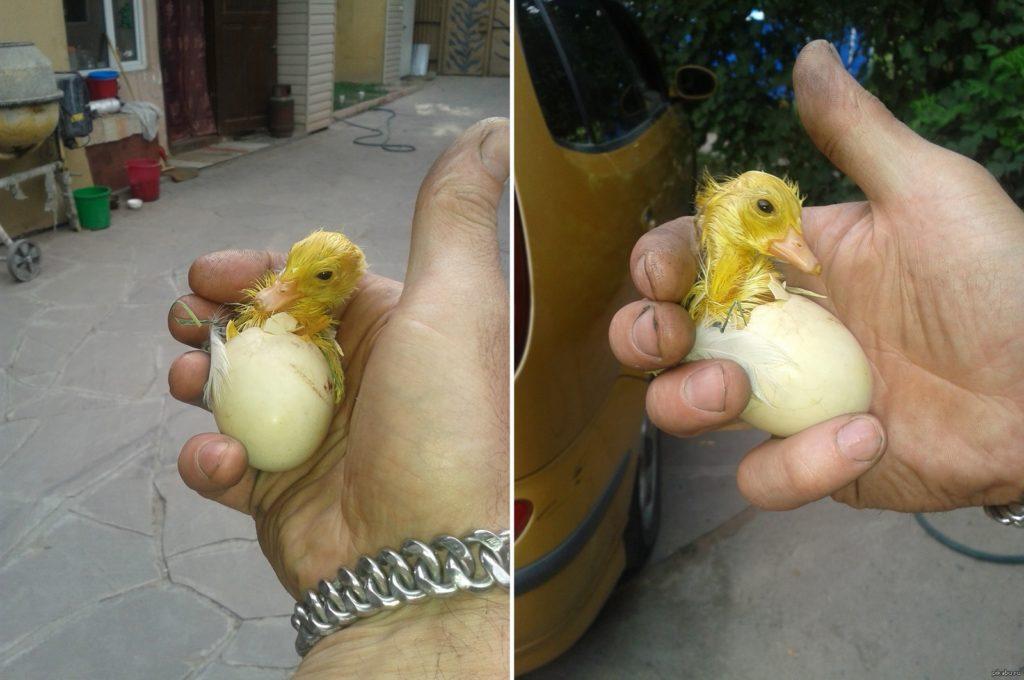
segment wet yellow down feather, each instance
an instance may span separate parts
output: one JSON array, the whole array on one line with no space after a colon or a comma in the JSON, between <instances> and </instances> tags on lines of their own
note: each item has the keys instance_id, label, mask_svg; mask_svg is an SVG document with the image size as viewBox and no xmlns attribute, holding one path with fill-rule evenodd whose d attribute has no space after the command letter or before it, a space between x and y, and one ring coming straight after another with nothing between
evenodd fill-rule
<instances>
[{"instance_id":1,"label":"wet yellow down feather","mask_svg":"<svg viewBox=\"0 0 1024 680\"><path fill-rule=\"evenodd\" d=\"M227 340L249 327L262 327L274 313L286 312L299 322L295 334L314 344L323 352L331 371L335 403L340 402L344 394L344 378L341 364L342 352L335 338L337 328L336 311L354 292L366 269L365 257L361 250L342 233L318 230L292 246L283 269L279 272L269 271L251 288L244 291L244 301L236 307L237 316L227 325Z\"/></svg>"},{"instance_id":2,"label":"wet yellow down feather","mask_svg":"<svg viewBox=\"0 0 1024 680\"><path fill-rule=\"evenodd\" d=\"M700 245L698 278L683 303L695 321L705 326L726 324L743 327L755 306L775 299L770 289L771 280L780 278L773 262L773 248L793 233L802 235L801 210L802 201L797 185L764 172L751 171L719 181L705 174L696 197L696 226Z\"/></svg>"}]
</instances>

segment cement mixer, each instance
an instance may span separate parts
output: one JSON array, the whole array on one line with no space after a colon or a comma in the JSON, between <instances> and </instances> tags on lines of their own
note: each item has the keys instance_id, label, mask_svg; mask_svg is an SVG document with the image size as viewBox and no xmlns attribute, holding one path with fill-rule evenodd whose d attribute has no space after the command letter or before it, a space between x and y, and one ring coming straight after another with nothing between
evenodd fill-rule
<instances>
[{"instance_id":1,"label":"cement mixer","mask_svg":"<svg viewBox=\"0 0 1024 680\"><path fill-rule=\"evenodd\" d=\"M63 94L58 87L51 62L30 42L9 42L0 44L0 162L21 157L37 148L53 135L60 118L60 104ZM29 240L12 240L0 224L0 241L7 249L6 261L9 272L18 281L29 281L38 274L41 257L40 248ZM70 195L70 178L62 158L56 161L0 178L0 189L12 190L17 198L20 193L20 183L39 177L52 175L54 185L60 184L68 204L73 226L77 226L73 202Z\"/></svg>"}]
</instances>

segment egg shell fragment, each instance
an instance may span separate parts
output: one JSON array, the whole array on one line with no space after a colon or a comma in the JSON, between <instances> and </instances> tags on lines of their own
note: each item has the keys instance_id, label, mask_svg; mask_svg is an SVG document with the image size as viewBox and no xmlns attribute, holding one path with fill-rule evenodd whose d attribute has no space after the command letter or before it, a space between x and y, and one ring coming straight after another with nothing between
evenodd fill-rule
<instances>
[{"instance_id":1,"label":"egg shell fragment","mask_svg":"<svg viewBox=\"0 0 1024 680\"><path fill-rule=\"evenodd\" d=\"M224 344L225 370L213 393L212 410L220 431L241 441L246 447L250 465L263 471L281 471L294 468L309 458L325 440L334 412L334 406L329 367L321 351L313 344L268 322L274 333L256 327L247 329Z\"/></svg>"},{"instance_id":2,"label":"egg shell fragment","mask_svg":"<svg viewBox=\"0 0 1024 680\"><path fill-rule=\"evenodd\" d=\"M717 328L700 329L695 346L688 359L711 358L729 358L740 364L751 378L752 387L765 398L752 397L741 416L744 421L777 436L788 436L839 415L868 411L871 402L872 381L870 365L862 349L850 331L825 308L795 293L787 298L760 305L752 310L748 324L743 329L728 329L730 357L714 352L701 344L719 342Z\"/></svg>"}]
</instances>

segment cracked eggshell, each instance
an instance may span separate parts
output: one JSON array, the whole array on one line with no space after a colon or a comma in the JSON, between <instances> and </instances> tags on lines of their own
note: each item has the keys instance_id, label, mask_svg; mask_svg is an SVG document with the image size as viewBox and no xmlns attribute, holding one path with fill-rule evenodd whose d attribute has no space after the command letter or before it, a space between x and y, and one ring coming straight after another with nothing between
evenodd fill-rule
<instances>
[{"instance_id":1,"label":"cracked eggshell","mask_svg":"<svg viewBox=\"0 0 1024 680\"><path fill-rule=\"evenodd\" d=\"M839 415L867 411L870 404L872 383L870 366L863 351L849 330L823 307L799 295L755 308L744 331L771 339L789 358L790 364L773 371L775 380L767 383L765 391L768 403L753 397L740 417L748 423L778 436L788 436Z\"/></svg>"},{"instance_id":2,"label":"cracked eggshell","mask_svg":"<svg viewBox=\"0 0 1024 680\"><path fill-rule=\"evenodd\" d=\"M311 343L268 322L273 332L258 328L250 328L223 344L223 355L219 362L214 351L212 371L222 369L212 392L212 410L220 431L241 441L247 449L250 465L263 471L281 471L294 468L309 458L324 441L334 414L334 406L329 367L321 351Z\"/></svg>"},{"instance_id":3,"label":"cracked eggshell","mask_svg":"<svg viewBox=\"0 0 1024 680\"><path fill-rule=\"evenodd\" d=\"M760 305L752 310L749 321L743 329L730 329L722 335L717 328L699 329L695 347L689 358L723 358L737 361L749 375L755 395L741 414L743 421L777 436L788 436L836 416L867 411L871 401L872 381L870 365L862 349L850 331L826 309L802 296L794 294L787 298Z\"/></svg>"}]
</instances>

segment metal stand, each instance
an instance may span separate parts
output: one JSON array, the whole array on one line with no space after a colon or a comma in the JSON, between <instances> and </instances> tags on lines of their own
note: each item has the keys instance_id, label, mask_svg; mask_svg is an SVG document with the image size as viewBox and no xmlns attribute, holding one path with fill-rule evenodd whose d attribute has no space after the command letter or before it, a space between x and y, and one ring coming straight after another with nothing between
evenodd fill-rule
<instances>
[{"instance_id":1,"label":"metal stand","mask_svg":"<svg viewBox=\"0 0 1024 680\"><path fill-rule=\"evenodd\" d=\"M47 201L55 201L56 197L52 195L54 189L62 195L66 204L69 226L76 231L80 231L76 206L73 199L70 174L64 161L60 141L52 137L57 146L58 160L0 178L0 190L15 190L23 182L39 177L47 177L53 188L47 187ZM0 241L7 249L6 263L9 273L18 281L24 282L33 279L40 271L41 255L40 248L34 243L26 239L12 240L0 224ZM54 216L54 229L57 224L57 205L52 205L51 210Z\"/></svg>"}]
</instances>

